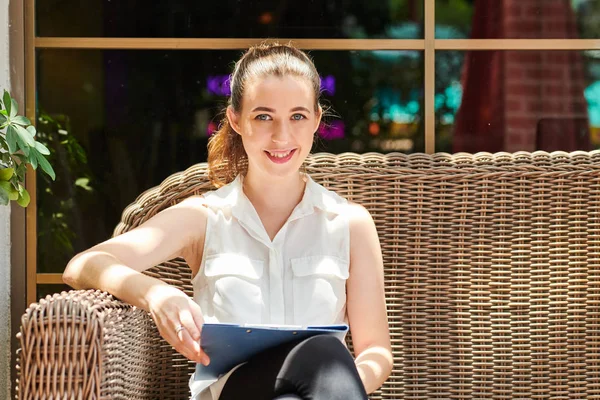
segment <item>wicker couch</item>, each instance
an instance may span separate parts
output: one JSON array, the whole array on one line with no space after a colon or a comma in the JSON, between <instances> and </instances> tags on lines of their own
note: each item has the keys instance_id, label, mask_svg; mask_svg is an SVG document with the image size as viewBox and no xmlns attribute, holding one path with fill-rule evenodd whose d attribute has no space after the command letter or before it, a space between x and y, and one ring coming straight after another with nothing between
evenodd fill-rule
<instances>
[{"instance_id":1,"label":"wicker couch","mask_svg":"<svg viewBox=\"0 0 600 400\"><path fill-rule=\"evenodd\" d=\"M310 157L307 170L318 182L367 207L376 220L384 255L386 290L395 366L391 377L372 399L600 399L600 151L591 152L446 154L345 154L341 155L319 154ZM188 399L187 380L194 366L162 340L148 315L100 291L67 291L48 297L29 307L23 316L20 336L18 394L22 399ZM165 180L160 186L147 191L126 209L114 235L130 230L165 208L190 195L212 189L206 177L206 164L198 164ZM145 272L179 287L191 296L190 271L182 260L176 259Z\"/></svg>"}]
</instances>

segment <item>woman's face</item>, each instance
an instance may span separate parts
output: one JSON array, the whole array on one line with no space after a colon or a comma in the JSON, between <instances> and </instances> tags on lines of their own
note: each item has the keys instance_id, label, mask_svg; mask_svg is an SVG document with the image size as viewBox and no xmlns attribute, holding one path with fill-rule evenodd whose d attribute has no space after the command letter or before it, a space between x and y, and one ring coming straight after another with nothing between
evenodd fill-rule
<instances>
[{"instance_id":1,"label":"woman's face","mask_svg":"<svg viewBox=\"0 0 600 400\"><path fill-rule=\"evenodd\" d=\"M314 93L307 79L290 76L282 77L270 76L251 83L246 87L242 102L242 111L236 114L230 106L227 110L227 116L233 129L241 135L244 148L248 156L249 173L270 176L282 177L297 173L313 144L313 136L319 125L322 111L315 112L314 106L315 102Z\"/></svg>"}]
</instances>

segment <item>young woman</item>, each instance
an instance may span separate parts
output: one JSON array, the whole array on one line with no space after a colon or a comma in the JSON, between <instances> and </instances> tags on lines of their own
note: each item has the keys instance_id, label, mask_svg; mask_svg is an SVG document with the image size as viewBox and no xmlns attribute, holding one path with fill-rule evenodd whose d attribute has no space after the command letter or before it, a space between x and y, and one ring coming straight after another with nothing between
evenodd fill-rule
<instances>
[{"instance_id":1,"label":"young woman","mask_svg":"<svg viewBox=\"0 0 600 400\"><path fill-rule=\"evenodd\" d=\"M250 48L236 64L231 81L231 95L222 126L209 143L209 168L212 181L218 189L200 196L193 196L161 212L134 230L99 244L75 256L65 270L63 281L76 289L97 288L150 312L163 338L188 359L207 365L210 361L201 348L203 322L309 325L349 323L356 356L354 360L342 341L331 337L320 336L270 349L238 366L216 381L189 380L193 399L364 399L388 378L393 365L384 293L382 255L375 225L367 210L322 187L302 172L302 165L310 150L323 113L320 103L320 79L313 63L305 53L291 46L265 44ZM192 300L180 290L140 272L174 257L183 257L192 269L194 296Z\"/></svg>"}]
</instances>

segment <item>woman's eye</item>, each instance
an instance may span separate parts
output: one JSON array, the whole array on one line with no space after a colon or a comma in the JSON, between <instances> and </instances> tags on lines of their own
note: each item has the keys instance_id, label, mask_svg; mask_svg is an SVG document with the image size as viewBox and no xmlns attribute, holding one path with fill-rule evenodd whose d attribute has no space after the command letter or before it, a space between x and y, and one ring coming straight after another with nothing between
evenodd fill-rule
<instances>
[{"instance_id":1,"label":"woman's eye","mask_svg":"<svg viewBox=\"0 0 600 400\"><path fill-rule=\"evenodd\" d=\"M270 116L266 114L260 114L255 117L255 119L265 121L270 119Z\"/></svg>"},{"instance_id":2,"label":"woman's eye","mask_svg":"<svg viewBox=\"0 0 600 400\"><path fill-rule=\"evenodd\" d=\"M300 114L294 114L292 117L293 120L301 120L307 118L304 115Z\"/></svg>"}]
</instances>

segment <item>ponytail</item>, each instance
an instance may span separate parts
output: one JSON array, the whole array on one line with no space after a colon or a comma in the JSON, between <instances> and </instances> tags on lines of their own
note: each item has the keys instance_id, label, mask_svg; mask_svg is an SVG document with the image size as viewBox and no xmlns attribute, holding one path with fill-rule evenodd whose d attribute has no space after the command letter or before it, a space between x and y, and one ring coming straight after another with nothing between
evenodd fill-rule
<instances>
[{"instance_id":1,"label":"ponytail","mask_svg":"<svg viewBox=\"0 0 600 400\"><path fill-rule=\"evenodd\" d=\"M225 116L218 131L213 134L208 144L208 164L209 178L215 187L221 187L233 181L239 173L245 174L247 170L247 156L243 146L241 136L231 128L229 122Z\"/></svg>"}]
</instances>

